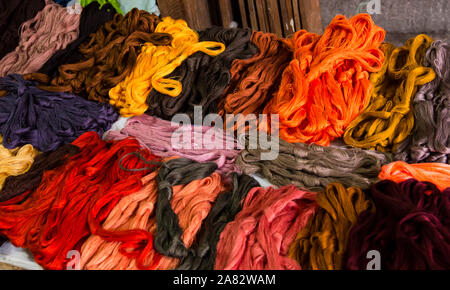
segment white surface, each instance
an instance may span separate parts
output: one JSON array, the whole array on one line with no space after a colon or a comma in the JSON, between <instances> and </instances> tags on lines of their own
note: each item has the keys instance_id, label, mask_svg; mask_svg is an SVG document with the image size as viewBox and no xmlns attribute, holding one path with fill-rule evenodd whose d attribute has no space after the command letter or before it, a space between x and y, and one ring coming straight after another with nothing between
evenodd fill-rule
<instances>
[{"instance_id":1,"label":"white surface","mask_svg":"<svg viewBox=\"0 0 450 290\"><path fill-rule=\"evenodd\" d=\"M32 256L25 250L21 248L17 248L13 246L10 242L5 242L0 248L0 262L21 268L28 270L42 270L42 267L37 264L34 260Z\"/></svg>"}]
</instances>

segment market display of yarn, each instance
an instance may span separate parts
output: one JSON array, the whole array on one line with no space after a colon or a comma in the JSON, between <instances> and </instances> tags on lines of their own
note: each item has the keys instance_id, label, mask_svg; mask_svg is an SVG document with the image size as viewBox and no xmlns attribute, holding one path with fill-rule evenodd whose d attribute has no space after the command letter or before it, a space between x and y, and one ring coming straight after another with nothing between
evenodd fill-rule
<instances>
[{"instance_id":1,"label":"market display of yarn","mask_svg":"<svg viewBox=\"0 0 450 290\"><path fill-rule=\"evenodd\" d=\"M17 247L26 248L44 269L67 269L69 251L80 252L80 269L312 270L367 269L367 252L375 250L381 254L381 269L450 269L450 43L420 34L398 47L384 41L385 32L366 13L350 17L336 16L320 36L301 29L288 39L249 29L212 27L202 31L193 31L184 20L158 16L148 7L132 8L132 1L82 1L79 14L65 7L69 1L32 0L0 0L0 235ZM193 118L199 106L202 114L279 115L279 155L272 161L260 157L269 151L265 146L251 146L226 130L195 124L176 124L170 121L180 113ZM173 136L177 133L188 137L189 149L172 146ZM213 144L232 144L225 148L202 146L202 139L215 131ZM273 133L269 120L258 124L257 131ZM273 185L264 189L258 181L262 177Z\"/></svg>"}]
</instances>

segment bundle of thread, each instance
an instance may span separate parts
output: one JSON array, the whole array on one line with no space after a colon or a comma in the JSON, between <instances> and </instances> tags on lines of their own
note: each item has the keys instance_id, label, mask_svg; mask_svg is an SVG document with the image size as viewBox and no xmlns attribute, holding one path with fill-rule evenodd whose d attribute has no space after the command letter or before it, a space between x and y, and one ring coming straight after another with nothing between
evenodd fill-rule
<instances>
[{"instance_id":1,"label":"bundle of thread","mask_svg":"<svg viewBox=\"0 0 450 290\"><path fill-rule=\"evenodd\" d=\"M161 256L153 251L154 217L154 210L157 197L157 190L156 179L157 173L156 171L147 175L141 179L143 186L139 191L123 197L111 211L99 230L88 238L83 244L81 248L81 254L80 269L110 270L114 269L119 270L138 269L144 267L144 263L147 263L149 269L154 269L161 258ZM136 250L126 253L121 249L135 241L140 244L141 251L136 253Z\"/></svg>"},{"instance_id":2,"label":"bundle of thread","mask_svg":"<svg viewBox=\"0 0 450 290\"><path fill-rule=\"evenodd\" d=\"M320 191L326 188L328 184L336 182L341 183L347 187L354 186L364 189L370 188L371 184L378 181L378 175L382 165L392 162L391 156L375 151L363 150L356 148L348 148L344 149L335 147L324 147L313 144L308 145L303 143L292 144L280 139L278 157L274 160L261 160L261 154L269 150L257 149L244 149L235 161L238 166L245 174L259 174L266 178L273 184L277 186L284 186L292 183L300 188L316 191Z\"/></svg>"},{"instance_id":3,"label":"bundle of thread","mask_svg":"<svg viewBox=\"0 0 450 290\"><path fill-rule=\"evenodd\" d=\"M2 190L4 185L7 178L11 176L19 176L27 172L31 167L37 154L37 152L32 145L26 145L22 147L13 149L8 149L2 146L3 139L0 135L0 191Z\"/></svg>"},{"instance_id":4,"label":"bundle of thread","mask_svg":"<svg viewBox=\"0 0 450 290\"><path fill-rule=\"evenodd\" d=\"M158 17L147 12L134 9L124 16L117 14L115 15L113 20L108 22L93 34L88 42L81 45L78 49L83 56L81 61L71 64L65 64L59 67L57 76L51 80L50 85L41 84L41 88L51 91L67 91L88 99L103 102L109 102L108 92L112 88L122 81L131 73L141 49L141 45L148 42L163 45L170 43L170 35L163 33L154 33L155 28L160 21ZM46 80L43 76L33 76L40 81Z\"/></svg>"},{"instance_id":5,"label":"bundle of thread","mask_svg":"<svg viewBox=\"0 0 450 290\"><path fill-rule=\"evenodd\" d=\"M427 182L421 182L411 179L399 184L389 180L379 182L372 187L371 192L376 208L376 213L367 211L360 216L356 225L352 229L348 240L346 268L351 269L364 269L368 268L367 252L374 250L381 254L381 269L388 270L444 270L450 268L450 187L441 192L435 185Z\"/></svg>"},{"instance_id":6,"label":"bundle of thread","mask_svg":"<svg viewBox=\"0 0 450 290\"><path fill-rule=\"evenodd\" d=\"M81 252L81 264L84 269L154 269L165 270L175 268L180 259L161 256L153 249L150 242L145 246L149 251L142 250L139 255L130 255L120 251L120 244L130 241L124 234L122 238L111 241L109 235L107 241L98 236L91 236L83 246ZM220 176L216 173L201 180L196 180L184 185L173 186L173 194L171 205L178 218L180 227L183 231L182 240L185 245L190 246L196 237L203 220L208 213L216 197L223 189ZM141 191L123 198L116 206L103 224L103 228L110 231L132 231L141 230L151 235L155 233L156 228L162 226L155 223L155 206L157 199L157 191L156 174L152 174L143 178L144 186ZM139 241L140 248L144 247L143 243Z\"/></svg>"},{"instance_id":7,"label":"bundle of thread","mask_svg":"<svg viewBox=\"0 0 450 290\"><path fill-rule=\"evenodd\" d=\"M107 22L111 21L115 15L115 11L110 4L103 5L101 9L97 1L92 3L83 8L80 16L79 33L78 38L72 42L64 49L57 52L40 68L39 73L45 74L52 78L56 76L59 66L66 64L76 63L82 60L83 56L78 48L82 44L89 41L91 34L96 32L103 25Z\"/></svg>"},{"instance_id":8,"label":"bundle of thread","mask_svg":"<svg viewBox=\"0 0 450 290\"><path fill-rule=\"evenodd\" d=\"M37 13L43 9L47 1L48 0L0 0L0 43L2 44L0 47L0 60L7 54L12 51L17 47L20 38L19 35L20 26L25 22L35 17Z\"/></svg>"},{"instance_id":9,"label":"bundle of thread","mask_svg":"<svg viewBox=\"0 0 450 290\"><path fill-rule=\"evenodd\" d=\"M422 65L425 54L432 43L432 39L422 34L406 42L405 46L397 48L388 43L383 44L383 49L386 56L383 66L380 72L371 75L371 81L374 87L371 101L363 113L354 119L345 132L344 139L347 144L359 148L372 149L385 152L396 152L397 148L410 134L414 126L414 116L410 106L419 87L433 80L435 76L433 69Z\"/></svg>"},{"instance_id":10,"label":"bundle of thread","mask_svg":"<svg viewBox=\"0 0 450 290\"><path fill-rule=\"evenodd\" d=\"M0 202L8 201L9 200L28 191L34 191L40 184L45 171L52 170L62 165L71 157L79 152L78 147L71 144L67 144L51 152L39 154L34 160L30 169L26 173L15 176L9 176L6 180L3 188L0 192ZM31 146L30 144L25 146Z\"/></svg>"},{"instance_id":11,"label":"bundle of thread","mask_svg":"<svg viewBox=\"0 0 450 290\"><path fill-rule=\"evenodd\" d=\"M450 44L442 41L435 41L430 47L425 55L424 66L431 67L436 74L436 78L429 83L422 86L415 96L413 104L415 123L415 127L412 132L398 148L396 152L396 159L405 161L409 163L432 162L446 163L450 165L450 140L449 136L450 116Z\"/></svg>"},{"instance_id":12,"label":"bundle of thread","mask_svg":"<svg viewBox=\"0 0 450 290\"><path fill-rule=\"evenodd\" d=\"M53 170L46 171L38 188L33 191L28 191L17 197L4 203L0 203L0 233L6 236L16 246L28 248L37 262L46 269L64 269L68 261L67 255L70 250L80 250L81 243L90 235L91 220L88 225L88 216L94 216L93 223L103 221L122 196L138 191L143 186L139 179L153 170L147 167L143 170L135 172L123 171L120 166L127 168L141 168L145 167L135 155L128 154L132 152L138 152L148 160L159 160L146 150L140 150L140 144L135 140L129 139L117 142L106 142L101 140L96 133L88 132L72 143L80 149L80 153L72 157L63 165ZM101 207L96 204L104 197L108 198L108 204L101 203Z\"/></svg>"},{"instance_id":13,"label":"bundle of thread","mask_svg":"<svg viewBox=\"0 0 450 290\"><path fill-rule=\"evenodd\" d=\"M294 240L297 233L306 226L309 220L314 214L317 206L314 200L317 194L303 191L292 185L278 189L270 188L266 189L260 188L254 188L248 193L242 208L233 221L228 224L220 235L220 240L217 246L217 252L215 266L216 270L297 270L301 268L296 261L288 257L289 246Z\"/></svg>"},{"instance_id":14,"label":"bundle of thread","mask_svg":"<svg viewBox=\"0 0 450 290\"><path fill-rule=\"evenodd\" d=\"M379 177L382 180L391 180L396 182L400 182L405 181L409 179L415 179L422 182L430 182L434 184L442 191L449 187L450 187L450 165L446 164L436 163L428 163L410 164L401 161L397 161L382 167Z\"/></svg>"},{"instance_id":15,"label":"bundle of thread","mask_svg":"<svg viewBox=\"0 0 450 290\"><path fill-rule=\"evenodd\" d=\"M228 192L219 195L207 218L203 222L201 229L196 240L189 250L188 256L183 259L177 269L182 270L213 270L216 258L216 251L220 236L225 227L229 222L233 221L237 213L242 210L242 203L251 189L260 186L256 180L249 176L244 174L240 176L233 174L232 179L232 190Z\"/></svg>"},{"instance_id":16,"label":"bundle of thread","mask_svg":"<svg viewBox=\"0 0 450 290\"><path fill-rule=\"evenodd\" d=\"M179 222L180 220L171 204L174 198L173 191L173 186L188 184L195 180L200 180L212 175L217 168L216 164L211 162L207 163L198 163L192 160L182 158L171 160L163 164L159 171L157 179L158 185L158 195L156 213L156 220L157 226L155 235L154 246L157 252L169 257L178 258L185 258L188 254L188 248L194 239L189 239L190 244L185 244L183 240L183 231ZM208 214L212 204L208 204L202 210L202 214L195 220L188 220L187 224L192 223L200 231L201 222ZM213 203L220 191L216 191L209 201ZM181 199L176 202L183 202Z\"/></svg>"},{"instance_id":17,"label":"bundle of thread","mask_svg":"<svg viewBox=\"0 0 450 290\"><path fill-rule=\"evenodd\" d=\"M152 43L146 43L137 59L136 64L131 74L126 77L124 81L120 83L109 92L110 99L110 103L119 109L122 116L126 117L142 115L148 108L146 101L151 90L156 90L171 97L177 97L182 91L182 83L176 80L167 77L187 58L191 55L197 52L202 52L212 56L216 56L224 51L225 47L223 43L208 41L199 41L199 36L194 30L190 29L184 20L175 20L167 16L156 28L155 32L160 33L166 33L172 36L172 40L170 45L158 46Z\"/></svg>"},{"instance_id":18,"label":"bundle of thread","mask_svg":"<svg viewBox=\"0 0 450 290\"><path fill-rule=\"evenodd\" d=\"M224 94L225 98L222 101L220 115L230 114L261 114L265 106L277 91L280 85L282 73L285 69L292 59L292 49L290 41L286 41L274 34L256 31L252 33L251 42L258 48L259 52L249 59L236 59L233 64L230 70L231 76L230 84Z\"/></svg>"},{"instance_id":19,"label":"bundle of thread","mask_svg":"<svg viewBox=\"0 0 450 290\"><path fill-rule=\"evenodd\" d=\"M327 147L331 141L342 136L346 127L368 104L372 87L369 80L369 74L381 69L383 61L383 53L379 48L385 36L385 31L374 24L370 16L366 14L360 14L348 20L342 15L336 16L325 30L324 34L320 36L303 30L297 31L293 38L294 48L294 58L283 73L282 80L279 91L264 109L265 114L280 114L280 137L291 143L314 143Z\"/></svg>"},{"instance_id":20,"label":"bundle of thread","mask_svg":"<svg viewBox=\"0 0 450 290\"><path fill-rule=\"evenodd\" d=\"M353 187L346 189L341 183L334 183L328 185L325 191L318 193L316 199L319 207L315 215L304 229L299 232L289 251L289 256L298 261L303 270L339 270L343 269L348 237L351 229L356 224L359 215L366 211L373 213L375 209L373 203L367 199L361 189Z\"/></svg>"},{"instance_id":21,"label":"bundle of thread","mask_svg":"<svg viewBox=\"0 0 450 290\"><path fill-rule=\"evenodd\" d=\"M6 90L7 94L0 98L0 132L3 136L3 145L7 148L12 149L18 146L29 144L33 145L38 151L45 152L55 150L60 146L72 142L85 132L92 131L102 134L110 128L112 124L119 116L110 105L85 100L75 95L64 93L53 93L37 88L34 82L24 80L21 75L12 74L0 79L0 90Z\"/></svg>"},{"instance_id":22,"label":"bundle of thread","mask_svg":"<svg viewBox=\"0 0 450 290\"><path fill-rule=\"evenodd\" d=\"M128 120L126 127L119 132L115 131L109 131L104 138L118 140L131 136L135 137L142 145L158 156L166 158L175 156L187 158L201 163L210 162L214 162L217 164L219 173L224 176L228 176L232 172L240 172L239 167L234 163L240 151L240 147L236 140L229 134L213 127L202 126L182 125L173 123L146 115L142 115Z\"/></svg>"},{"instance_id":23,"label":"bundle of thread","mask_svg":"<svg viewBox=\"0 0 450 290\"><path fill-rule=\"evenodd\" d=\"M118 1L119 0L80 0L80 3L82 7L85 7L89 5L94 2L98 2L96 3L100 4L100 8L101 8L105 5L111 5L117 12L118 13L122 15L124 14L121 9L120 4Z\"/></svg>"},{"instance_id":24,"label":"bundle of thread","mask_svg":"<svg viewBox=\"0 0 450 290\"><path fill-rule=\"evenodd\" d=\"M231 77L230 73L230 69L233 62L239 59L248 59L256 53L257 49L250 41L251 31L247 29L226 29L218 27L214 27L205 30L199 33L199 41L214 41L223 43L226 48L225 51L217 56L212 57L203 53L196 53L185 60L168 78L173 79L180 80L182 84L182 92L175 98L169 95L161 93L156 90L151 91L146 101L148 106L147 114L156 116L167 120L171 120L175 114L180 113L187 114L193 121L194 117L194 106L201 106L203 115L213 114L218 113L218 107L224 91L230 82Z\"/></svg>"},{"instance_id":25,"label":"bundle of thread","mask_svg":"<svg viewBox=\"0 0 450 290\"><path fill-rule=\"evenodd\" d=\"M79 36L79 28L80 14L70 14L67 9L57 4L50 2L32 19L22 24L19 32L20 36L19 44L15 50L4 57L0 62L0 76L17 73L22 74L37 72L48 59L57 51L65 48Z\"/></svg>"}]
</instances>

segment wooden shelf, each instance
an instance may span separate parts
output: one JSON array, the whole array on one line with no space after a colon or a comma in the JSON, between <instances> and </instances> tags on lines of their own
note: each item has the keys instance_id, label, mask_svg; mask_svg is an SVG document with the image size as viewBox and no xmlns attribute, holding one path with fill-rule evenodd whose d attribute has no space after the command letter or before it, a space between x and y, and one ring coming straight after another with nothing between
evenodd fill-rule
<instances>
[{"instance_id":1,"label":"wooden shelf","mask_svg":"<svg viewBox=\"0 0 450 290\"><path fill-rule=\"evenodd\" d=\"M213 25L229 27L235 22L240 27L249 27L253 30L258 30L266 32L271 32L284 37L289 37L296 31L303 29L316 33L322 33L322 21L320 7L320 0L158 0L158 5L162 16L168 16L185 19L192 28L198 30L204 29Z\"/></svg>"}]
</instances>

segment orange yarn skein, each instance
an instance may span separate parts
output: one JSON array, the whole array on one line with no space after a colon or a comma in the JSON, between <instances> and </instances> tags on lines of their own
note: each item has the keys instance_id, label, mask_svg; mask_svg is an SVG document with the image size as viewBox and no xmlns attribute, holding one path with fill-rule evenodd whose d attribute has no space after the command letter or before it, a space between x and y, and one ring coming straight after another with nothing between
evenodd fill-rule
<instances>
[{"instance_id":1,"label":"orange yarn skein","mask_svg":"<svg viewBox=\"0 0 450 290\"><path fill-rule=\"evenodd\" d=\"M369 101L372 88L369 78L369 73L379 71L383 65L384 56L380 47L386 32L381 28L376 26L368 14L360 14L348 20L345 16L339 15L334 18L322 36L317 35L303 30L297 31L292 40L295 45L294 58L283 73L282 80L279 91L265 108L264 113L279 114L280 126L280 137L291 143L315 143L326 147L334 139L342 136L347 125L365 108Z\"/></svg>"}]
</instances>

